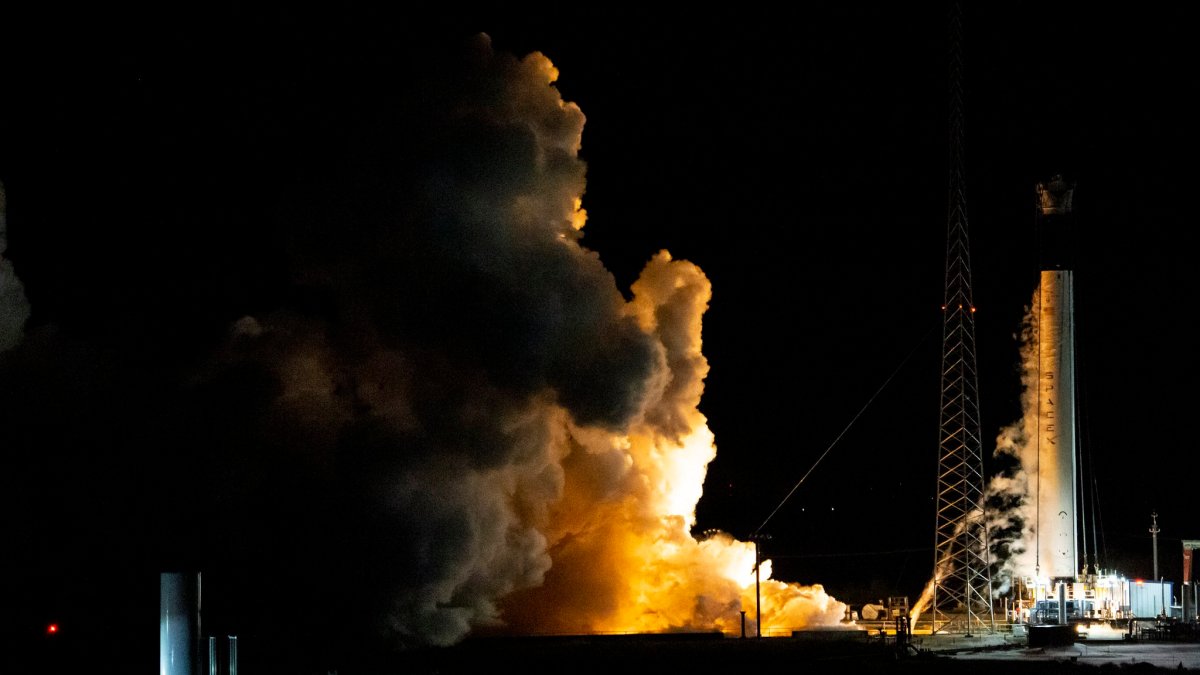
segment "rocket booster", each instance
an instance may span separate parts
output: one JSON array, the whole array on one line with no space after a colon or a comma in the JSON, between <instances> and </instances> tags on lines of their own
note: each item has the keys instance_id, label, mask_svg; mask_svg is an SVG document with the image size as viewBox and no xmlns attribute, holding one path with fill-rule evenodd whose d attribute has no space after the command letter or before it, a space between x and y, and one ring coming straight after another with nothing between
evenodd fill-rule
<instances>
[{"instance_id":1,"label":"rocket booster","mask_svg":"<svg viewBox=\"0 0 1200 675\"><path fill-rule=\"evenodd\" d=\"M1037 519L1036 528L1037 563L1042 575L1052 578L1074 578L1079 569L1077 554L1077 480L1075 424L1074 318L1071 248L1071 202L1073 189L1058 175L1048 182L1037 186L1041 267L1038 314L1038 461L1036 487Z\"/></svg>"}]
</instances>

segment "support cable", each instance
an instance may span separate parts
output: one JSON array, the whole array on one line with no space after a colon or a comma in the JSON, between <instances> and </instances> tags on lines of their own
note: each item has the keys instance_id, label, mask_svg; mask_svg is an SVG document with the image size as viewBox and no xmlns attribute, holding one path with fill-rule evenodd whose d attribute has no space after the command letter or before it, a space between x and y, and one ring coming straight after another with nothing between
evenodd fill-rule
<instances>
[{"instance_id":1,"label":"support cable","mask_svg":"<svg viewBox=\"0 0 1200 675\"><path fill-rule=\"evenodd\" d=\"M759 534L763 529L817 467L870 406L912 357L933 332L935 325L927 332L909 352L895 369L842 430L775 508L755 531L751 536Z\"/></svg>"}]
</instances>

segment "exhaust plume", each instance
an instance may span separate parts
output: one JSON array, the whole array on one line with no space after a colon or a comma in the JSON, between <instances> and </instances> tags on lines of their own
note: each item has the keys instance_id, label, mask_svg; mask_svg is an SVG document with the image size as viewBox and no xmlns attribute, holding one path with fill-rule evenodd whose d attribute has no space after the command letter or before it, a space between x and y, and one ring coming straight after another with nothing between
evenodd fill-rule
<instances>
[{"instance_id":1,"label":"exhaust plume","mask_svg":"<svg viewBox=\"0 0 1200 675\"><path fill-rule=\"evenodd\" d=\"M218 345L143 374L117 364L110 371L142 395L130 405L116 385L94 384L78 398L108 403L88 440L135 464L161 463L142 490L111 489L112 494L152 494L142 512L166 559L217 570L255 610L254 633L274 633L281 654L298 639L345 648L382 639L398 646L451 644L473 631L548 632L740 630L741 611L754 616L754 548L720 533L698 542L690 533L708 464L715 456L714 438L698 408L709 366L701 351L701 321L712 293L700 268L662 251L652 256L626 299L597 254L581 245L586 164L579 158L585 115L558 93L556 67L539 52L520 58L495 51L481 35L461 62L422 61L369 111L350 110L337 138L313 138L337 146L335 162L323 155L286 196L283 215L245 239L263 249L241 269L208 272L225 289L253 278L259 295L221 299ZM762 565L765 629L839 624L846 609L817 586L800 587L769 580L769 562ZM36 432L0 428L14 438L36 438ZM46 380L30 366L28 382ZM10 393L14 405L34 405Z\"/></svg>"},{"instance_id":2,"label":"exhaust plume","mask_svg":"<svg viewBox=\"0 0 1200 675\"><path fill-rule=\"evenodd\" d=\"M319 464L335 464L374 521L364 539L382 562L372 575L391 588L381 614L402 642L452 643L474 629L540 632L739 630L741 609L753 614L753 546L722 535L697 542L690 534L707 467L715 455L714 438L698 408L708 365L701 351L701 318L712 294L701 269L661 251L650 260L626 301L596 254L580 245L585 165L578 156L585 116L553 87L559 72L538 52L519 59L493 51L485 35L476 44L465 85L430 97L446 108L436 111L428 145L416 149L420 171L394 221L355 229L340 255L331 255L319 228L304 233L302 278L336 309L321 318L284 313L242 319L231 343L228 365L267 367L280 386L269 408L302 432ZM819 587L801 588L768 581L763 588L764 611L775 627L838 624L845 609Z\"/></svg>"}]
</instances>

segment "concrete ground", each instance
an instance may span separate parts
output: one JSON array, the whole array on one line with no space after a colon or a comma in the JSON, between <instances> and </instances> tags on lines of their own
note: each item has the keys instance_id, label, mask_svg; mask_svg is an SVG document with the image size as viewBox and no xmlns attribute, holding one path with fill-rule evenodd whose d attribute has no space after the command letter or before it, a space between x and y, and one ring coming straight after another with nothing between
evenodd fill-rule
<instances>
[{"instance_id":1,"label":"concrete ground","mask_svg":"<svg viewBox=\"0 0 1200 675\"><path fill-rule=\"evenodd\" d=\"M954 636L917 636L912 643L920 649L957 660L977 662L981 661L1014 663L1047 662L1073 663L1098 666L1146 663L1156 667L1200 670L1200 642L1154 642L1111 640L1099 641L1079 641L1069 646L1055 647L1028 647L1024 638L1016 638L1002 633L972 637Z\"/></svg>"}]
</instances>

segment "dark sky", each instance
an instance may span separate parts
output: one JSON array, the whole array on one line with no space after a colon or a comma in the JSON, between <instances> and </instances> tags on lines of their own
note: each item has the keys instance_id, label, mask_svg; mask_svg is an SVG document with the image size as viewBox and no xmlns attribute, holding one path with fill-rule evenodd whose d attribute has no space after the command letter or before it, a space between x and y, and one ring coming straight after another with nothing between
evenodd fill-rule
<instances>
[{"instance_id":1,"label":"dark sky","mask_svg":"<svg viewBox=\"0 0 1200 675\"><path fill-rule=\"evenodd\" d=\"M91 587L108 576L188 561L192 544L155 533L195 495L163 483L183 462L154 448L183 417L207 415L160 394L186 372L202 371L236 318L287 307L320 307L324 298L294 295L279 279L288 262L276 246L280 229L321 219L371 219L364 184L388 178L374 170L370 148L405 138L404 126L470 35L486 30L498 52L544 52L560 70L558 89L587 115L581 155L588 164L584 245L597 252L624 292L660 248L700 265L714 285L703 333L711 369L701 407L718 439L696 525L745 536L761 522L912 349L913 356L769 526L778 574L859 601L889 594L916 595L931 566L946 187L946 26L944 8L838 7L691 15L582 10L525 17L447 12L437 19L391 11L250 12L224 7L183 15L28 16L0 28L0 174L8 193L9 251L33 309L27 331L42 336L2 366L25 389L3 393L25 421L3 459L4 529L21 542L19 598L34 618L118 600ZM1200 536L1194 513L1193 387L1196 368L1190 322L1196 236L1188 206L1197 178L1191 10L1167 4L1127 11L1011 2L969 9L966 16L967 183L974 264L985 452L990 454L997 430L1019 416L1016 340L1023 309L1036 284L1033 184L1061 171L1077 182L1078 332L1085 448L1094 459L1108 563L1133 576L1150 575L1149 513L1160 513L1162 573L1179 577L1179 539ZM125 407L145 424L94 431Z\"/></svg>"}]
</instances>

